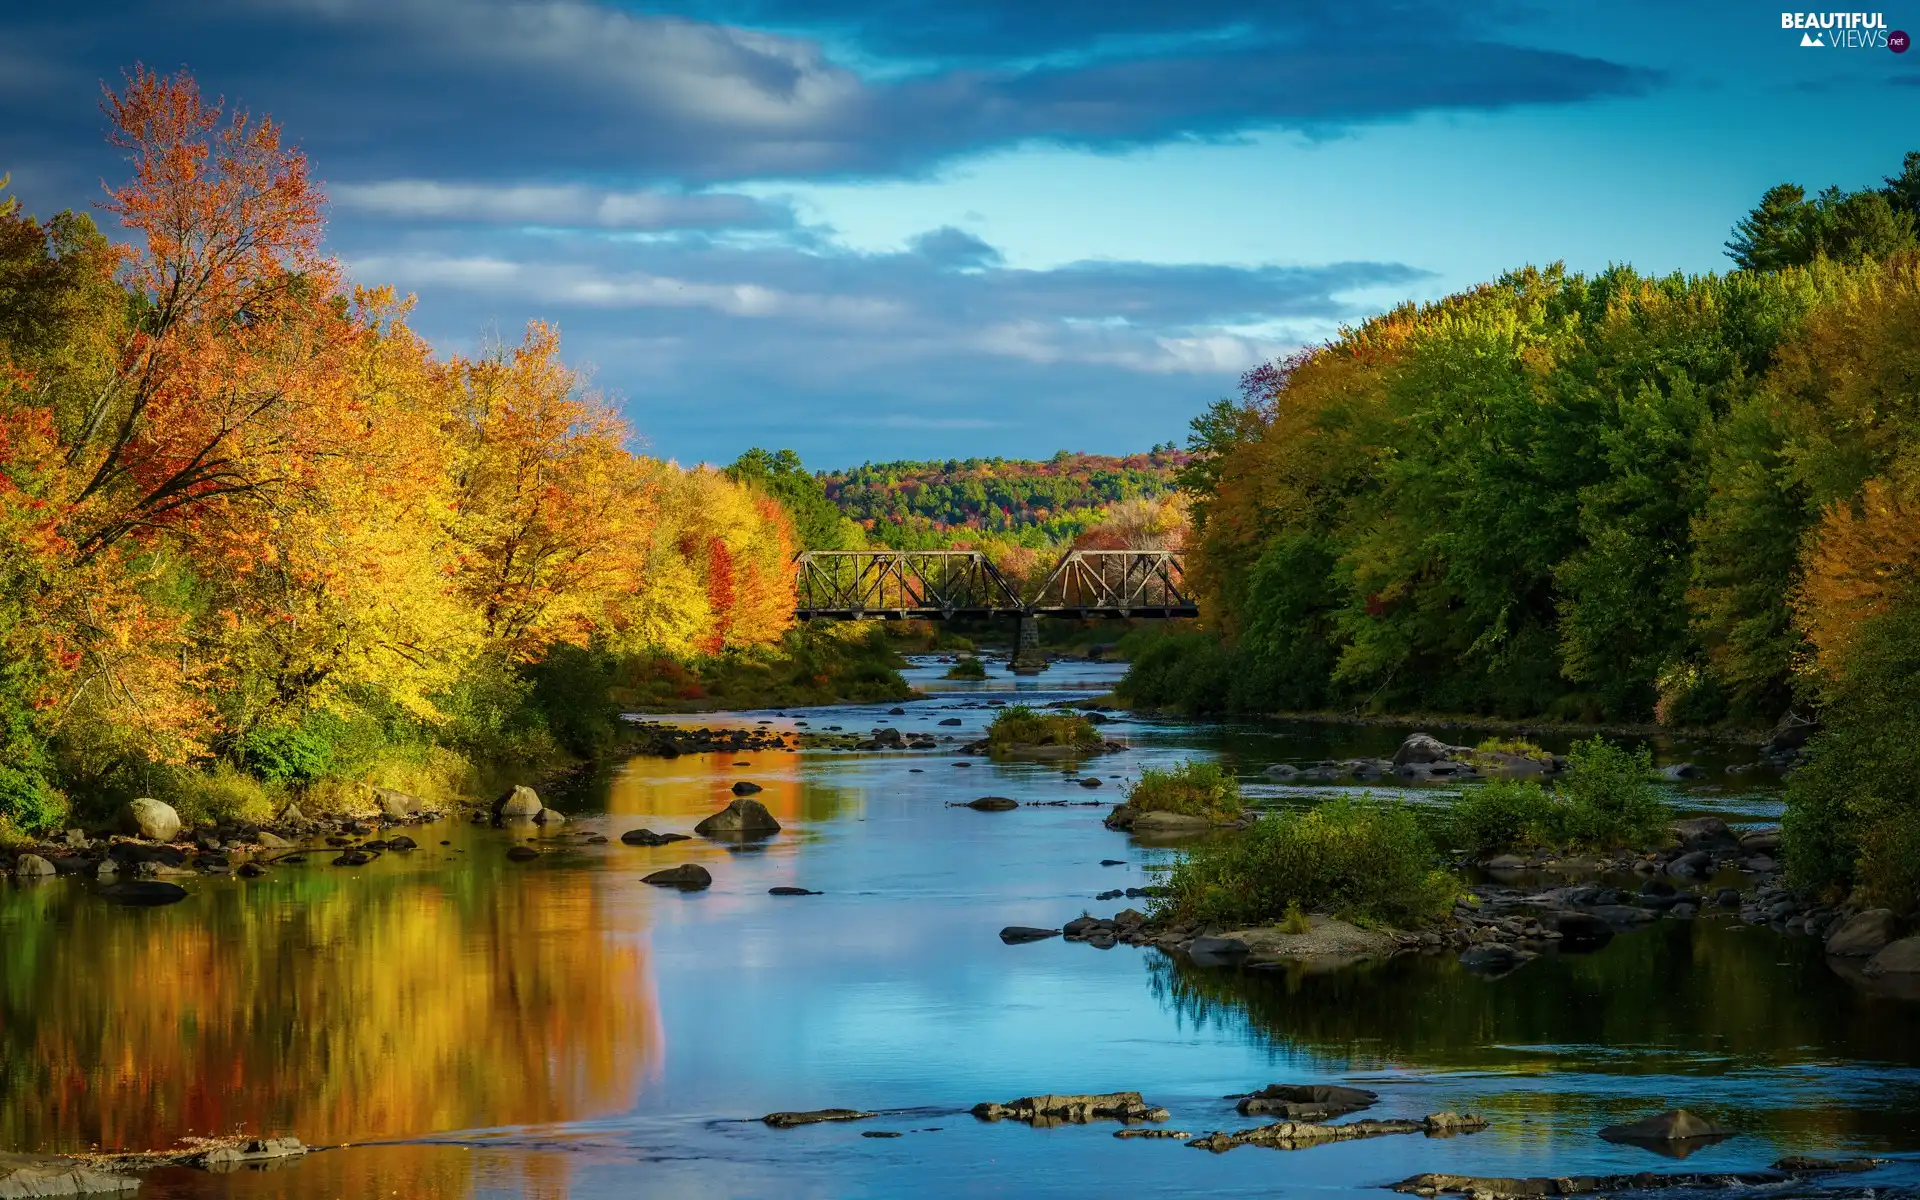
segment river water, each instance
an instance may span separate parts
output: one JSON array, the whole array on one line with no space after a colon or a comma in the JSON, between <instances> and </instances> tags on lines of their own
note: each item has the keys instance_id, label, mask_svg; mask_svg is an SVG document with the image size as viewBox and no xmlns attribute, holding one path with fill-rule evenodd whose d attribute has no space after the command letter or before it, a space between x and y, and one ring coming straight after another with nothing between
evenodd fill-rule
<instances>
[{"instance_id":1,"label":"river water","mask_svg":"<svg viewBox=\"0 0 1920 1200\"><path fill-rule=\"evenodd\" d=\"M762 753L631 760L551 801L574 815L531 864L507 861L508 832L447 821L420 831L423 849L357 869L281 866L260 880L195 879L186 902L153 911L111 907L80 879L0 888L0 1150L148 1149L215 1132L289 1133L331 1149L271 1173L153 1172L141 1197L808 1197L1362 1194L1422 1170L1518 1176L1658 1170L1678 1164L1594 1137L1599 1126L1682 1105L1744 1131L1689 1158L1687 1169L1753 1170L1785 1154L1886 1154L1895 1164L1857 1182L1914 1189L1920 1175L1920 1006L1871 994L1825 965L1816 946L1720 917L1659 923L1590 955L1548 955L1499 980L1469 975L1450 959L1409 958L1331 975L1257 974L1176 966L1156 951L1050 942L1005 946L997 930L1119 909L1097 892L1147 884L1166 855L1101 827L1104 806L1142 765L1218 755L1250 778L1270 762L1390 752L1405 730L1279 725L1221 727L1126 719L1107 730L1130 748L1091 762L1106 787L1085 790L1060 765L992 764L942 751ZM968 1107L1039 1092L1139 1090L1193 1134L1250 1126L1223 1097L1275 1082L1352 1082L1383 1094L1369 1118L1473 1110L1493 1118L1489 1132L1444 1140L1398 1136L1290 1152L1250 1146L1214 1155L1171 1141L1116 1141L1111 1123L1047 1129L975 1121ZM885 706L720 715L696 723L925 730L976 738L1000 698L1044 702L1106 690L1117 668L1067 664L1036 679L949 685L925 662L909 676L930 695L889 716ZM652 849L621 845L622 830L686 831L750 779L786 830L755 851L695 840ZM1675 794L1678 807L1753 821L1778 815L1777 788L1718 769L1746 754L1687 744L1661 749L1706 765L1714 780ZM879 1110L874 1121L774 1131L756 1120L769 1111L832 1106ZM684 861L707 865L714 887L688 895L641 884L644 873ZM1070 803L992 814L948 805L988 793ZM1300 804L1331 791L1253 782L1263 803ZM817 896L771 897L779 884L819 889Z\"/></svg>"}]
</instances>

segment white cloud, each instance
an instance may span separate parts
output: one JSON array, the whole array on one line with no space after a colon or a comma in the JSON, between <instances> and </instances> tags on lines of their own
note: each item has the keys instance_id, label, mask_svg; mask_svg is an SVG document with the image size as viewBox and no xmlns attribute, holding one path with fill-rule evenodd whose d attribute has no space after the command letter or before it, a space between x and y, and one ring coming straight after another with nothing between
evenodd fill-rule
<instances>
[{"instance_id":1,"label":"white cloud","mask_svg":"<svg viewBox=\"0 0 1920 1200\"><path fill-rule=\"evenodd\" d=\"M365 215L415 221L440 221L636 230L749 228L790 225L791 211L773 202L731 193L683 193L648 190L613 191L576 184L522 184L496 185L400 179L332 186L329 193L335 207Z\"/></svg>"}]
</instances>

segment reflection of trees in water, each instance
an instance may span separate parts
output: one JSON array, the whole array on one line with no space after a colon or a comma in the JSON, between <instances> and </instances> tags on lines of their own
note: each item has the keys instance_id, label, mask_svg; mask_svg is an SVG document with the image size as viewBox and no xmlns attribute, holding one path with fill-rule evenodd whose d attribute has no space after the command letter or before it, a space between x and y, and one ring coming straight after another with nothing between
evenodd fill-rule
<instances>
[{"instance_id":1,"label":"reflection of trees in water","mask_svg":"<svg viewBox=\"0 0 1920 1200\"><path fill-rule=\"evenodd\" d=\"M859 789L832 786L813 780L782 777L796 768L797 755L761 751L742 753L691 754L672 759L634 758L607 778L606 810L610 813L688 817L695 821L724 808L736 798L731 790L734 783L745 779L763 788L752 796L782 822L823 822L855 810L864 799ZM733 768L735 761L749 761L751 767Z\"/></svg>"},{"instance_id":2,"label":"reflection of trees in water","mask_svg":"<svg viewBox=\"0 0 1920 1200\"><path fill-rule=\"evenodd\" d=\"M1920 1066L1920 1006L1863 994L1824 967L1817 943L1714 922L1669 923L1617 939L1598 954L1546 956L1501 980L1484 979L1463 970L1450 958L1409 957L1323 974L1205 969L1157 957L1149 962L1153 993L1190 1023L1223 1027L1239 1025L1320 1069L1334 1071L1399 1067L1537 1074L1576 1072L1612 1076L1743 1077L1750 1072L1784 1069L1768 1089L1773 1107L1743 1123L1750 1130L1771 1122L1780 1133L1863 1134L1905 1144L1920 1134L1920 1081L1887 1079L1884 1068ZM1594 1097L1576 1085L1564 1091L1518 1088L1488 1096L1484 1108L1531 1113L1593 1108ZM1833 1094L1835 1060L1862 1060L1862 1070ZM1637 1112L1642 1098L1634 1092L1613 1101ZM1673 1103L1701 1101L1697 1094L1666 1097Z\"/></svg>"},{"instance_id":3,"label":"reflection of trees in water","mask_svg":"<svg viewBox=\"0 0 1920 1200\"><path fill-rule=\"evenodd\" d=\"M12 919L22 893L0 894L5 928L59 929L58 935L6 946L0 1004L0 1148L159 1148L189 1133L286 1131L318 1145L486 1126L573 1120L624 1109L659 1050L657 1007L643 949L613 928L588 871L507 871L478 857L433 872L288 867L250 885L206 880L180 905L158 910L116 909L77 885L51 883L29 894L41 911L25 922Z\"/></svg>"}]
</instances>

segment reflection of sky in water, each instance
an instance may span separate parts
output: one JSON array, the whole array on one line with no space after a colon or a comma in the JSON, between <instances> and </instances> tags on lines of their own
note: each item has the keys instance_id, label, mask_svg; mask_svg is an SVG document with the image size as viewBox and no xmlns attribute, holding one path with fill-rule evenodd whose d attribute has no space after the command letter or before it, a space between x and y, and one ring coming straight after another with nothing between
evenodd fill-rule
<instances>
[{"instance_id":1,"label":"reflection of sky in water","mask_svg":"<svg viewBox=\"0 0 1920 1200\"><path fill-rule=\"evenodd\" d=\"M1048 942L1004 947L996 930L1121 908L1094 893L1151 881L1142 865L1164 858L1099 825L1120 781L1089 791L1073 777L1122 775L1206 752L1251 776L1269 763L1391 753L1404 729L1123 720L1103 731L1131 748L1069 772L1059 764L997 764L938 751L717 754L623 763L569 797L576 819L540 840L555 851L527 868L504 863L504 832L443 824L418 857L348 873L321 865L277 871L268 885L202 880L188 902L153 915L107 909L74 882L1 890L0 1129L84 1139L87 1083L148 1070L155 1095L227 1094L232 1121L264 1114L305 1137L430 1138L429 1144L328 1152L291 1171L226 1178L173 1174L148 1189L159 1196L841 1196L1360 1193L1422 1169L1504 1175L1664 1169L1673 1163L1592 1137L1598 1125L1683 1103L1751 1132L1688 1159L1688 1168L1748 1169L1794 1153L1920 1148L1920 1010L1862 994L1826 969L1809 946L1717 922L1659 926L1585 958L1544 959L1501 981L1466 976L1449 960L1402 961L1349 975L1255 977L1177 970L1155 953ZM1038 1091L1140 1089L1194 1133L1247 1125L1221 1097L1271 1081L1357 1078L1384 1093L1374 1117L1473 1107L1496 1118L1494 1132L1455 1140L1385 1139L1286 1153L1248 1147L1216 1157L1169 1142L1117 1142L1108 1126L1046 1130L974 1123L965 1107ZM904 705L682 719L685 723L924 728L962 741L977 737L1013 681L999 677ZM652 849L619 844L624 829L686 832L745 778L788 829L753 850L690 841ZM1072 663L1019 683L1019 699L1041 703L1110 688L1117 667ZM883 1109L877 1122L776 1132L745 1120L776 1109L842 1105ZM1761 783L1734 789L1720 775L1679 792L1688 808L1762 811L1774 798ZM640 884L648 870L696 860L715 874L711 891L685 895ZM983 814L950 805L989 793L1072 805ZM79 1090L62 1092L27 1063L50 1046ZM1262 788L1260 794L1295 803L1331 789ZM203 1052L170 1058L156 1048L185 1036ZM824 896L771 898L768 886L798 884ZM1920 1183L1905 1165L1874 1182ZM860 1138L866 1128L906 1131L895 1141Z\"/></svg>"}]
</instances>

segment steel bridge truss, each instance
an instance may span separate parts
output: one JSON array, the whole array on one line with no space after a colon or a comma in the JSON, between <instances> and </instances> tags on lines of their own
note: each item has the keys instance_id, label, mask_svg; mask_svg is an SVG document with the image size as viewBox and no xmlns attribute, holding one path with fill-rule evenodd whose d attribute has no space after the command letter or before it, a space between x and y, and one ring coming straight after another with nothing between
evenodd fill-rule
<instances>
[{"instance_id":1,"label":"steel bridge truss","mask_svg":"<svg viewBox=\"0 0 1920 1200\"><path fill-rule=\"evenodd\" d=\"M1165 550L1073 551L1061 560L1029 603L982 552L974 551L809 551L798 555L796 616L801 619L920 618L1062 615L1085 617L1196 617L1194 602L1184 594L1180 556Z\"/></svg>"}]
</instances>

